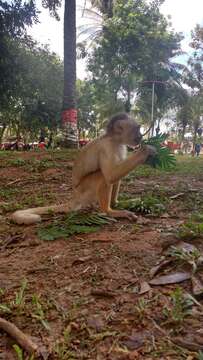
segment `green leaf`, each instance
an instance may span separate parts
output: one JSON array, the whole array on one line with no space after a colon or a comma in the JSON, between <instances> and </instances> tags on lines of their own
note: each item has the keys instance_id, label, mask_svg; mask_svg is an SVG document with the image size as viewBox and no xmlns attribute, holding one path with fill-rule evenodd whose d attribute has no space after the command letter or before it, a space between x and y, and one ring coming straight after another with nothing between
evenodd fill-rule
<instances>
[{"instance_id":1,"label":"green leaf","mask_svg":"<svg viewBox=\"0 0 203 360\"><path fill-rule=\"evenodd\" d=\"M150 145L155 147L158 153L154 156L149 156L146 162L146 164L147 164L153 167L162 169L163 170L168 170L176 166L176 161L175 157L169 148L163 145L168 135L164 134L160 134L158 135L153 137L147 140L144 140L143 143L145 145Z\"/></svg>"},{"instance_id":2,"label":"green leaf","mask_svg":"<svg viewBox=\"0 0 203 360\"><path fill-rule=\"evenodd\" d=\"M158 215L164 212L166 209L165 205L157 198L153 196L146 196L142 198L136 198L124 199L119 201L117 207L120 208L126 209L132 211L136 213L149 214Z\"/></svg>"},{"instance_id":3,"label":"green leaf","mask_svg":"<svg viewBox=\"0 0 203 360\"><path fill-rule=\"evenodd\" d=\"M16 344L14 344L13 347L17 355L17 359L19 360L23 360L24 359L23 354L23 350Z\"/></svg>"},{"instance_id":4,"label":"green leaf","mask_svg":"<svg viewBox=\"0 0 203 360\"><path fill-rule=\"evenodd\" d=\"M113 221L113 220L106 216L102 214L97 214L79 213L73 212L67 215L61 222L58 222L53 225L49 225L45 227L40 227L38 230L38 234L39 238L43 240L52 241L59 238L67 238L72 235L76 234L85 233L91 233L95 232L99 230L101 226L108 224Z\"/></svg>"},{"instance_id":5,"label":"green leaf","mask_svg":"<svg viewBox=\"0 0 203 360\"><path fill-rule=\"evenodd\" d=\"M0 304L0 311L1 311L5 313L11 313L12 312L10 308L5 304Z\"/></svg>"}]
</instances>

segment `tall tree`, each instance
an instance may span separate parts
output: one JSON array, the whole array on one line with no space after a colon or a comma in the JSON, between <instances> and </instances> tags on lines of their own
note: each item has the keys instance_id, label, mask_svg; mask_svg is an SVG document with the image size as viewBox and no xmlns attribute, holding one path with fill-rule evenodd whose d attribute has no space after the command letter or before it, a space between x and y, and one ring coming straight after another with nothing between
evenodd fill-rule
<instances>
[{"instance_id":1,"label":"tall tree","mask_svg":"<svg viewBox=\"0 0 203 360\"><path fill-rule=\"evenodd\" d=\"M63 107L62 118L64 133L64 145L67 147L77 147L78 136L77 131L77 121L76 98L76 0L65 0L64 23L64 82L63 103Z\"/></svg>"},{"instance_id":2,"label":"tall tree","mask_svg":"<svg viewBox=\"0 0 203 360\"><path fill-rule=\"evenodd\" d=\"M50 52L48 48L39 46L36 42L30 40L25 42L22 40L16 44L14 56L16 67L18 70L18 87L16 92L12 91L12 95L7 102L7 106L1 109L0 116L1 129L0 138L6 129L10 131L14 135L19 135L26 139L35 139L39 137L39 131L55 132L59 124L58 118L61 111L61 107L63 88L63 66L61 61L55 54Z\"/></svg>"},{"instance_id":3,"label":"tall tree","mask_svg":"<svg viewBox=\"0 0 203 360\"><path fill-rule=\"evenodd\" d=\"M77 125L76 93L76 0L65 0L64 21L64 87L63 100L62 121L64 132L64 145L68 147L77 147L78 142ZM43 0L43 5L49 8L52 13L57 17L57 7L61 6L62 0ZM112 0L102 0L92 5L101 6L100 10L110 11L109 3L112 3Z\"/></svg>"},{"instance_id":4,"label":"tall tree","mask_svg":"<svg viewBox=\"0 0 203 360\"><path fill-rule=\"evenodd\" d=\"M77 115L76 102L76 0L65 0L64 5L64 84L63 101L62 116L63 139L63 145L66 147L78 147ZM58 19L57 9L61 6L62 2L61 0L43 0L42 2L43 6L48 7L51 13Z\"/></svg>"},{"instance_id":5,"label":"tall tree","mask_svg":"<svg viewBox=\"0 0 203 360\"><path fill-rule=\"evenodd\" d=\"M26 27L31 25L37 21L37 11L35 6L34 1L25 1L19 0L15 1L14 0L10 1L0 1L0 70L0 109L5 108L9 105L10 97L16 93L19 85L19 75L18 77L19 68L16 63L16 54L18 43L25 37L26 33Z\"/></svg>"},{"instance_id":6,"label":"tall tree","mask_svg":"<svg viewBox=\"0 0 203 360\"><path fill-rule=\"evenodd\" d=\"M159 115L177 98L177 92L174 91L175 85L178 92L180 88L179 82L181 78L178 66L170 60L180 53L180 42L182 38L180 34L174 33L170 28L166 18L160 13L160 5L162 1L130 0L117 0L114 5L113 14L113 18L108 18L104 26L102 36L98 37L93 50L88 59L88 67L92 75L92 79L96 86L100 89L101 95L110 92L117 103L122 98L126 111L129 111L134 100L139 98L146 99L146 94L149 105L151 111L152 87L152 81L155 80L160 83L155 87L156 110L159 110Z\"/></svg>"}]
</instances>

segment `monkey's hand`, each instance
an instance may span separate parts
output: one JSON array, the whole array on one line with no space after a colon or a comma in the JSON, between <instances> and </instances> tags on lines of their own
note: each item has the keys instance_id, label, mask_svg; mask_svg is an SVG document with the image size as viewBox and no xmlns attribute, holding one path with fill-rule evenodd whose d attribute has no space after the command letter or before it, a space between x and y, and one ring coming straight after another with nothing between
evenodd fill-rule
<instances>
[{"instance_id":1,"label":"monkey's hand","mask_svg":"<svg viewBox=\"0 0 203 360\"><path fill-rule=\"evenodd\" d=\"M141 148L146 154L148 157L152 157L151 158L156 156L157 154L157 150L154 146L150 145L143 145Z\"/></svg>"},{"instance_id":2,"label":"monkey's hand","mask_svg":"<svg viewBox=\"0 0 203 360\"><path fill-rule=\"evenodd\" d=\"M147 160L146 158L145 164L149 165L153 167L156 167L157 159L158 152L156 148L154 146L150 145L145 145L146 150L148 153Z\"/></svg>"}]
</instances>

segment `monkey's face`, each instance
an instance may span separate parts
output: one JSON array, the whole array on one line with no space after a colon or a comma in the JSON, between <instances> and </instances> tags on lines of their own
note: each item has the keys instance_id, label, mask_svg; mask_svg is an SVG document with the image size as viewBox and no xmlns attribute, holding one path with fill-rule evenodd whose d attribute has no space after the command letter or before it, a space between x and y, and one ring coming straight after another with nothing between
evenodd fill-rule
<instances>
[{"instance_id":1,"label":"monkey's face","mask_svg":"<svg viewBox=\"0 0 203 360\"><path fill-rule=\"evenodd\" d=\"M142 139L142 136L140 130L140 125L136 123L133 119L129 118L128 120L122 120L117 124L117 128L119 139L119 141L123 144L128 145L133 147L139 144Z\"/></svg>"}]
</instances>

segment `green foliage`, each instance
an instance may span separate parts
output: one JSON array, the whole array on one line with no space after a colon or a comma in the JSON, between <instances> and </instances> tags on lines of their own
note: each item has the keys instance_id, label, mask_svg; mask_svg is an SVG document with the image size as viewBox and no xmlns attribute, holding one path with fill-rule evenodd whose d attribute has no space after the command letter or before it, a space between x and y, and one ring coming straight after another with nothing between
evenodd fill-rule
<instances>
[{"instance_id":1,"label":"green foliage","mask_svg":"<svg viewBox=\"0 0 203 360\"><path fill-rule=\"evenodd\" d=\"M88 62L88 68L92 73L92 79L95 86L98 90L98 95L102 100L108 92L114 103L121 99L120 94L122 94L122 100L125 107L126 111L130 110L132 100L134 92L138 90L138 97L141 93L141 88L140 83L154 80L158 80L171 83L169 87L159 83L155 89L156 99L158 99L154 110L159 109L159 115L177 99L173 91L180 77L178 66L170 64L170 60L179 52L181 36L170 29L167 21L161 13L160 8L161 4L156 1L149 2L144 0L137 1L127 0L116 0L114 7L113 16L105 21L102 33L99 32L93 52L89 55ZM150 95L151 97L151 83L148 84Z\"/></svg>"},{"instance_id":2,"label":"green foliage","mask_svg":"<svg viewBox=\"0 0 203 360\"><path fill-rule=\"evenodd\" d=\"M12 159L8 161L8 164L12 166L18 167L25 166L25 165L27 162L26 160L19 158L15 158L17 159Z\"/></svg>"},{"instance_id":3,"label":"green foliage","mask_svg":"<svg viewBox=\"0 0 203 360\"><path fill-rule=\"evenodd\" d=\"M20 68L21 68L20 64L16 60L16 55L17 48L19 43L25 35L27 26L31 26L35 22L37 22L37 13L36 6L34 1L24 1L20 0L16 1L13 0L9 1L0 1L0 36L1 40L0 45L0 52L1 56L0 67L0 102L1 110L6 108L10 102L12 96L17 94L19 90L20 80L19 75L21 71Z\"/></svg>"},{"instance_id":4,"label":"green foliage","mask_svg":"<svg viewBox=\"0 0 203 360\"><path fill-rule=\"evenodd\" d=\"M71 360L75 359L75 352L74 352L70 350L71 336L71 325L70 325L64 330L62 339L59 340L61 341L57 341L54 348L54 352L56 353L58 359L61 360Z\"/></svg>"},{"instance_id":5,"label":"green foliage","mask_svg":"<svg viewBox=\"0 0 203 360\"><path fill-rule=\"evenodd\" d=\"M26 360L24 359L28 360L32 360L36 359L34 357L34 355L33 355L26 357L24 356L23 351L19 346L20 345L14 344L13 347L16 353L17 359L18 360Z\"/></svg>"},{"instance_id":6,"label":"green foliage","mask_svg":"<svg viewBox=\"0 0 203 360\"><path fill-rule=\"evenodd\" d=\"M181 248L178 248L174 246L170 246L172 247L169 249L168 255L172 256L175 259L182 263L183 262L185 262L191 265L192 267L193 273L196 272L197 268L197 262L201 254L198 249L195 249L191 251L187 251Z\"/></svg>"},{"instance_id":7,"label":"green foliage","mask_svg":"<svg viewBox=\"0 0 203 360\"><path fill-rule=\"evenodd\" d=\"M157 167L161 169L166 170L173 168L176 164L176 159L174 155L171 152L169 148L163 145L164 141L166 140L167 136L166 134L160 134L142 142L144 143L142 144L154 146L156 149L157 153L155 156L151 157L151 156L147 158L146 164L156 168Z\"/></svg>"},{"instance_id":8,"label":"green foliage","mask_svg":"<svg viewBox=\"0 0 203 360\"><path fill-rule=\"evenodd\" d=\"M90 233L98 231L100 227L106 224L108 224L113 220L104 215L100 214L75 213L70 213L64 220L60 221L56 221L54 225L49 225L46 227L42 227L38 229L38 235L40 239L45 240L51 241L62 237L65 238L69 237L74 234L86 233Z\"/></svg>"},{"instance_id":9,"label":"green foliage","mask_svg":"<svg viewBox=\"0 0 203 360\"><path fill-rule=\"evenodd\" d=\"M198 360L203 360L203 352L201 351L199 351L198 354Z\"/></svg>"},{"instance_id":10,"label":"green foliage","mask_svg":"<svg viewBox=\"0 0 203 360\"><path fill-rule=\"evenodd\" d=\"M35 42L31 40L18 40L12 39L12 45L11 49L14 53L15 61L15 73L17 78L14 91L10 85L9 92L9 100L6 106L1 108L0 119L0 125L2 125L4 130L10 128L12 136L20 136L31 141L36 140L42 130L45 134L49 130L55 131L60 121L60 115L62 99L63 83L63 68L61 60L45 46L40 46ZM0 94L0 104L1 102L1 92Z\"/></svg>"},{"instance_id":11,"label":"green foliage","mask_svg":"<svg viewBox=\"0 0 203 360\"><path fill-rule=\"evenodd\" d=\"M193 249L195 250L189 252L185 250L180 248L175 248L177 247L173 246L169 249L171 250L167 253L173 257L177 258L178 260L182 260L188 262L197 260L201 254L197 249Z\"/></svg>"},{"instance_id":12,"label":"green foliage","mask_svg":"<svg viewBox=\"0 0 203 360\"><path fill-rule=\"evenodd\" d=\"M23 279L21 283L21 286L18 292L15 292L15 299L14 299L7 304L3 303L0 303L0 313L7 314L9 314L15 311L19 312L24 309L26 296L25 295L25 291L27 287L28 283L26 279ZM4 294L3 292L2 295Z\"/></svg>"},{"instance_id":13,"label":"green foliage","mask_svg":"<svg viewBox=\"0 0 203 360\"><path fill-rule=\"evenodd\" d=\"M180 227L178 233L179 238L187 240L188 239L192 240L193 239L198 238L202 238L203 236L203 222L195 222L190 220L190 221L187 222Z\"/></svg>"},{"instance_id":14,"label":"green foliage","mask_svg":"<svg viewBox=\"0 0 203 360\"><path fill-rule=\"evenodd\" d=\"M152 195L148 195L141 198L137 198L123 199L119 201L117 207L119 208L126 209L132 211L136 213L147 214L155 215L157 216L164 212L166 209L165 205L156 197Z\"/></svg>"},{"instance_id":15,"label":"green foliage","mask_svg":"<svg viewBox=\"0 0 203 360\"><path fill-rule=\"evenodd\" d=\"M179 287L177 287L171 294L171 307L169 308L164 308L164 315L165 315L167 319L167 323L171 323L179 325L181 325L186 317L191 313L190 309L193 304L193 302L191 298L186 298L188 297L184 296L183 290Z\"/></svg>"},{"instance_id":16,"label":"green foliage","mask_svg":"<svg viewBox=\"0 0 203 360\"><path fill-rule=\"evenodd\" d=\"M13 347L16 353L17 357L18 360L24 360L23 351L17 344L14 344Z\"/></svg>"},{"instance_id":17,"label":"green foliage","mask_svg":"<svg viewBox=\"0 0 203 360\"><path fill-rule=\"evenodd\" d=\"M39 296L35 295L33 295L32 300L32 304L34 305L34 309L32 313L32 317L40 321L44 328L48 331L50 331L50 327L48 322L45 318L45 313L42 304L41 304Z\"/></svg>"},{"instance_id":18,"label":"green foliage","mask_svg":"<svg viewBox=\"0 0 203 360\"><path fill-rule=\"evenodd\" d=\"M25 297L25 291L27 287L28 283L29 282L25 279L24 279L21 284L21 288L20 288L19 292L16 292L15 295L14 305L17 307L22 307L24 305Z\"/></svg>"}]
</instances>

